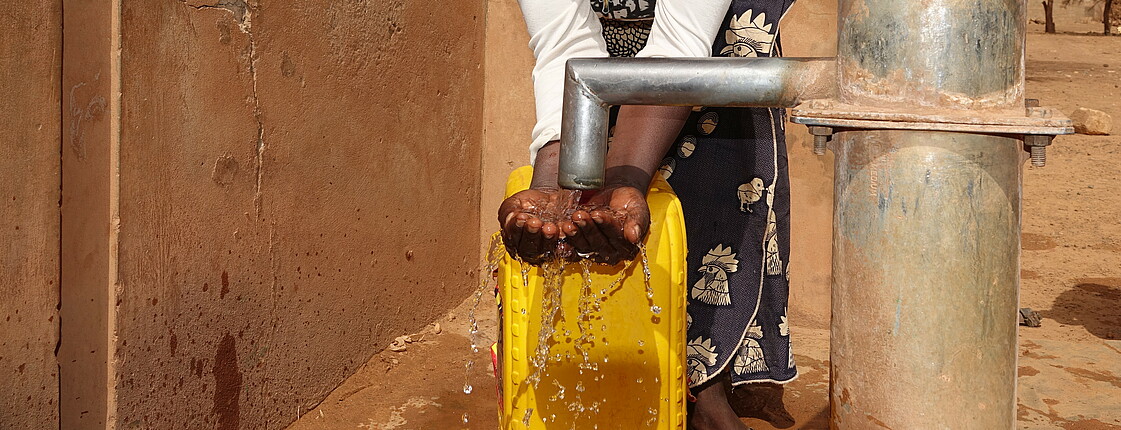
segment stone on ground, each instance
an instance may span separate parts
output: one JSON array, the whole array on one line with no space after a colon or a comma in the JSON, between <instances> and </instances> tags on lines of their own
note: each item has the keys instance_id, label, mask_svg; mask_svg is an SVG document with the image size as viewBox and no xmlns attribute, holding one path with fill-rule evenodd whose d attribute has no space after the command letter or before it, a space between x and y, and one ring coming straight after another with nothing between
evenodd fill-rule
<instances>
[{"instance_id":1,"label":"stone on ground","mask_svg":"<svg viewBox=\"0 0 1121 430\"><path fill-rule=\"evenodd\" d=\"M1112 119L1110 115L1104 112L1087 108L1077 108L1070 116L1074 124L1075 131L1080 134L1097 135L1106 135L1110 134L1112 127Z\"/></svg>"}]
</instances>

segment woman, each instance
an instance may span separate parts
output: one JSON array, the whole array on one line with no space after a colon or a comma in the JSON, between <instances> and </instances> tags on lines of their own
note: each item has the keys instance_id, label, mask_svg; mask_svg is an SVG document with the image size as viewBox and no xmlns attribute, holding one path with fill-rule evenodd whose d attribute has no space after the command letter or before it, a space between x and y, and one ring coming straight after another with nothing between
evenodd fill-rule
<instances>
[{"instance_id":1,"label":"woman","mask_svg":"<svg viewBox=\"0 0 1121 430\"><path fill-rule=\"evenodd\" d=\"M561 240L580 254L608 264L633 258L650 224L644 194L654 173L665 176L681 200L688 234L689 298L688 358L690 387L697 400L689 417L691 429L746 429L732 410L725 395L725 386L757 382L787 383L796 377L785 316L788 291L789 233L789 187L783 126L786 112L781 109L711 108L624 106L619 109L607 160L606 186L587 201L590 207L607 207L611 210L576 211L568 218L550 222L534 215L570 202L570 193L556 186L559 129L565 60L576 57L635 56L644 57L781 56L778 22L794 0L520 0L537 63L533 71L538 120L530 149L535 169L531 188L504 201L498 213L508 251L532 263L548 258Z\"/></svg>"}]
</instances>

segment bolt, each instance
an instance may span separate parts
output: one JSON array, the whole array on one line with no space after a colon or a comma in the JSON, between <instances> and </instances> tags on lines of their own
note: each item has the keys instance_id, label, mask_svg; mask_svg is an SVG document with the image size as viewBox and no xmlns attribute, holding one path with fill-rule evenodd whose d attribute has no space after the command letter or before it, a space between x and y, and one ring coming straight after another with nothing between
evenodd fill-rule
<instances>
[{"instance_id":1,"label":"bolt","mask_svg":"<svg viewBox=\"0 0 1121 430\"><path fill-rule=\"evenodd\" d=\"M825 155L827 146L827 142L829 141L829 136L824 136L818 135L814 136L814 140L813 153L819 156Z\"/></svg>"},{"instance_id":2,"label":"bolt","mask_svg":"<svg viewBox=\"0 0 1121 430\"><path fill-rule=\"evenodd\" d=\"M831 140L833 133L832 127L814 126L808 127L809 131L814 137L814 142L813 153L820 156L825 154L827 147L827 143Z\"/></svg>"},{"instance_id":3,"label":"bolt","mask_svg":"<svg viewBox=\"0 0 1121 430\"><path fill-rule=\"evenodd\" d=\"M1044 167L1046 163L1046 146L1030 146L1031 163L1033 167Z\"/></svg>"},{"instance_id":4,"label":"bolt","mask_svg":"<svg viewBox=\"0 0 1121 430\"><path fill-rule=\"evenodd\" d=\"M1046 162L1046 147L1052 143L1054 136L1048 135L1024 135L1024 144L1028 147L1031 157L1033 167L1044 167Z\"/></svg>"}]
</instances>

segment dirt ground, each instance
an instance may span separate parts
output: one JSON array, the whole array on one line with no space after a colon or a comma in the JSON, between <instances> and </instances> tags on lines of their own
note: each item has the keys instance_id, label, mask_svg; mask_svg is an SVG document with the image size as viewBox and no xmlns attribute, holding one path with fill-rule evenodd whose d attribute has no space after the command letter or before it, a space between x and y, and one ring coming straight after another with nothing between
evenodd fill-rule
<instances>
[{"instance_id":1,"label":"dirt ground","mask_svg":"<svg viewBox=\"0 0 1121 430\"><path fill-rule=\"evenodd\" d=\"M1042 328L1021 328L1017 415L1020 429L1121 429L1121 173L1117 161L1121 136L1072 136L1059 137L1050 149L1046 168L1026 167L1024 181L1022 281L1021 306L1037 309L1044 317ZM439 320L440 334L431 326L402 352L382 351L313 410L305 413L290 429L492 429L497 427L497 403L488 351L471 354L466 329L468 302ZM1104 111L1115 117L1115 135L1121 132L1121 37L1032 33L1028 42L1027 96L1068 113L1081 106ZM734 403L746 423L758 430L778 428L828 429L828 331L794 327L795 357L802 375L787 387L759 386L733 391ZM489 345L495 334L493 302L484 300L481 345ZM474 389L470 396L463 393L465 361L475 360L470 379Z\"/></svg>"}]
</instances>

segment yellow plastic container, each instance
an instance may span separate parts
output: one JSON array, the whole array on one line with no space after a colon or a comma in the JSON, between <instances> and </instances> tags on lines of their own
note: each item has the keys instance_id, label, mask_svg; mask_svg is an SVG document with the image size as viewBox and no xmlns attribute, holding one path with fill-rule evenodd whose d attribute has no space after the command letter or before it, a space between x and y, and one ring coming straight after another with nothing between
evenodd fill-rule
<instances>
[{"instance_id":1,"label":"yellow plastic container","mask_svg":"<svg viewBox=\"0 0 1121 430\"><path fill-rule=\"evenodd\" d=\"M647 193L653 223L646 241L653 297L648 299L640 260L627 267L622 282L607 290L624 270L624 263L614 267L592 265L592 296L602 299L600 310L592 316L589 333L596 338L586 349L588 361L574 346L581 334L577 323L583 271L579 264L571 264L565 269L561 300L563 313L557 316L548 362L536 387L526 379L536 371L531 359L538 346L544 281L541 268L531 267L524 282L521 264L507 256L501 261L498 279L502 304L501 367L502 429L684 429L685 423L686 374L685 370L686 302L686 233L679 200L666 182L658 176ZM528 187L532 174L530 166L519 168L510 175L506 190L507 197Z\"/></svg>"}]
</instances>

